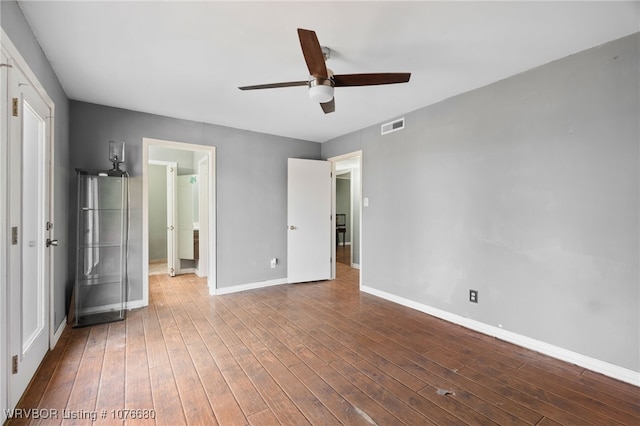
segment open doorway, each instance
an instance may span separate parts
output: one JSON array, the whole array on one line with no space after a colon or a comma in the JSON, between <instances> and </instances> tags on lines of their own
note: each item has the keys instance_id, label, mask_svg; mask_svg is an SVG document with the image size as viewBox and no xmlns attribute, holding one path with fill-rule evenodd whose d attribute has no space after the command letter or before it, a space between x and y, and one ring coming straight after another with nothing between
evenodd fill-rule
<instances>
[{"instance_id":1,"label":"open doorway","mask_svg":"<svg viewBox=\"0 0 640 426\"><path fill-rule=\"evenodd\" d=\"M148 187L149 219L148 226L149 274L165 274L172 276L193 273L201 277L206 276L208 260L206 256L199 255L206 252L207 240L205 229L201 229L201 224L206 222L208 193L200 190L201 186L207 187L208 174L199 172L203 169L208 170L208 160L206 152L188 149L151 145L149 149L148 172Z\"/></svg>"},{"instance_id":2,"label":"open doorway","mask_svg":"<svg viewBox=\"0 0 640 426\"><path fill-rule=\"evenodd\" d=\"M352 248L353 236L353 209L351 169L336 168L336 227L336 262L345 264L351 267L353 263L353 252ZM339 162L336 166L340 166Z\"/></svg>"},{"instance_id":3,"label":"open doorway","mask_svg":"<svg viewBox=\"0 0 640 426\"><path fill-rule=\"evenodd\" d=\"M215 276L215 147L143 138L143 261L143 293L144 305L148 304L149 273L158 273L173 276L188 273L194 273L207 279L210 294L214 294L216 285Z\"/></svg>"},{"instance_id":4,"label":"open doorway","mask_svg":"<svg viewBox=\"0 0 640 426\"><path fill-rule=\"evenodd\" d=\"M350 269L360 269L361 265L361 198L361 164L362 152L358 151L329 159L333 166L334 183L333 188L333 204L335 221L334 254L335 264L334 277L339 278L341 273ZM343 265L347 266L346 270Z\"/></svg>"}]
</instances>

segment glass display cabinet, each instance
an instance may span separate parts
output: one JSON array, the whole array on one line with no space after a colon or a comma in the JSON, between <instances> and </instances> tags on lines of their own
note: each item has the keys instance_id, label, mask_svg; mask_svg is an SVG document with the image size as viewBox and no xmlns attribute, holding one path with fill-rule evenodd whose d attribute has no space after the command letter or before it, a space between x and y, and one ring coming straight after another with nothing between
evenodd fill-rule
<instances>
[{"instance_id":1,"label":"glass display cabinet","mask_svg":"<svg viewBox=\"0 0 640 426\"><path fill-rule=\"evenodd\" d=\"M128 180L127 172L119 170L100 171L76 169L78 190L76 277L74 291L74 327L91 325L125 319L125 309L127 293L127 262L129 223Z\"/></svg>"}]
</instances>

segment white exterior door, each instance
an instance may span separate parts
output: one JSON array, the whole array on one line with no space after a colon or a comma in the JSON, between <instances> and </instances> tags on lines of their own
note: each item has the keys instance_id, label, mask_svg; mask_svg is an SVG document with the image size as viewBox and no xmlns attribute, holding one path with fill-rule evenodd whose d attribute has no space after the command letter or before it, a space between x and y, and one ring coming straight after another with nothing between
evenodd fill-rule
<instances>
[{"instance_id":1,"label":"white exterior door","mask_svg":"<svg viewBox=\"0 0 640 426\"><path fill-rule=\"evenodd\" d=\"M50 301L49 294L51 275L51 260L53 247L49 247L48 240L52 235L49 224L52 220L51 188L53 183L51 164L51 126L49 120L53 114L47 103L14 63L10 78L11 107L9 127L9 222L10 226L8 306L10 371L9 378L9 407L15 406L49 348L50 319L49 314Z\"/></svg>"},{"instance_id":2,"label":"white exterior door","mask_svg":"<svg viewBox=\"0 0 640 426\"><path fill-rule=\"evenodd\" d=\"M288 163L288 247L287 263L288 283L294 283L331 279L331 164L326 161L295 159L289 158Z\"/></svg>"}]
</instances>

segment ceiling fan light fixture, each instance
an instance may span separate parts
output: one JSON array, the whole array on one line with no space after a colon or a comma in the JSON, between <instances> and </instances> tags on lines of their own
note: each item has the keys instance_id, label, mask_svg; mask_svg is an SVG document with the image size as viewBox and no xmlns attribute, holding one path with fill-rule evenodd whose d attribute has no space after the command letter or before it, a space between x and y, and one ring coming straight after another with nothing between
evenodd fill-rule
<instances>
[{"instance_id":1,"label":"ceiling fan light fixture","mask_svg":"<svg viewBox=\"0 0 640 426\"><path fill-rule=\"evenodd\" d=\"M334 74L332 70L326 67L326 62L329 58L331 53L329 48L321 46L314 31L298 28L298 37L310 77L306 80L238 87L242 90L268 89L308 85L309 98L319 104L325 114L335 112L334 88L337 87L382 85L409 82L411 73L371 73L349 74Z\"/></svg>"},{"instance_id":2,"label":"ceiling fan light fixture","mask_svg":"<svg viewBox=\"0 0 640 426\"><path fill-rule=\"evenodd\" d=\"M325 103L331 101L334 95L334 89L332 81L329 79L318 78L314 78L309 81L309 96L314 102L321 103Z\"/></svg>"}]
</instances>

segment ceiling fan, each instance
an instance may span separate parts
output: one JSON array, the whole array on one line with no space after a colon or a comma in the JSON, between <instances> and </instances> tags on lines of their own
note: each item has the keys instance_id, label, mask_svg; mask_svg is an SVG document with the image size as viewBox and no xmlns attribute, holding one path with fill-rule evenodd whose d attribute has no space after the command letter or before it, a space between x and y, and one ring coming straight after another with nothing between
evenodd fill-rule
<instances>
[{"instance_id":1,"label":"ceiling fan","mask_svg":"<svg viewBox=\"0 0 640 426\"><path fill-rule=\"evenodd\" d=\"M328 49L321 47L314 31L303 29L297 29L302 50L310 75L308 80L266 84L239 87L240 90L249 90L303 86L308 86L310 98L314 101L319 102L325 114L335 112L334 87L382 85L386 84L405 83L409 81L411 73L376 73L354 74L335 74L326 67L325 56Z\"/></svg>"}]
</instances>

